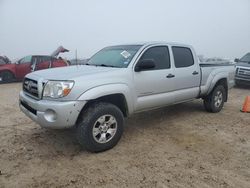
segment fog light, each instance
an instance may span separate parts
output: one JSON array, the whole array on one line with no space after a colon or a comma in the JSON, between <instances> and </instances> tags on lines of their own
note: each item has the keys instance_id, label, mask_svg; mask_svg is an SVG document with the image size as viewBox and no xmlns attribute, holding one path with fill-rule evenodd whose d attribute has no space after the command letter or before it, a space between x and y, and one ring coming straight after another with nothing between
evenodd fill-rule
<instances>
[{"instance_id":1,"label":"fog light","mask_svg":"<svg viewBox=\"0 0 250 188\"><path fill-rule=\"evenodd\" d=\"M57 115L55 111L50 109L46 110L44 114L44 118L49 122L53 122L57 119Z\"/></svg>"}]
</instances>

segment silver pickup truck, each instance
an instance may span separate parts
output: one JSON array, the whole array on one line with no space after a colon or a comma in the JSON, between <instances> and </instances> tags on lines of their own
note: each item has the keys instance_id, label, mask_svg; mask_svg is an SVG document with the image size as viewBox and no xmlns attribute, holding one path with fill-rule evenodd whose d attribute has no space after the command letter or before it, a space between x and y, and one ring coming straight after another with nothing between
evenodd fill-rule
<instances>
[{"instance_id":1,"label":"silver pickup truck","mask_svg":"<svg viewBox=\"0 0 250 188\"><path fill-rule=\"evenodd\" d=\"M43 127L56 129L76 127L77 136L78 142L89 151L95 152L107 150L115 146L121 137L123 130L124 118L136 113L165 106L201 98L204 100L205 109L209 112L219 112L222 108L228 97L228 91L234 84L235 67L231 65L200 64L192 46L172 43L146 43L144 44L137 44L113 46L107 47L99 51L90 59L86 65L75 66L38 71L27 75L23 82L23 89L20 93L20 108L26 115Z\"/></svg>"}]
</instances>

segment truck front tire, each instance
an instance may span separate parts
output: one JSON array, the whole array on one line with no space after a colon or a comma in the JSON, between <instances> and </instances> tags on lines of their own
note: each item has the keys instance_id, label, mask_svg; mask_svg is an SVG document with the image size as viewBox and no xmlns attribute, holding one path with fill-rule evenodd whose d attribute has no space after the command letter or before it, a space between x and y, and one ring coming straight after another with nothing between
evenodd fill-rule
<instances>
[{"instance_id":1,"label":"truck front tire","mask_svg":"<svg viewBox=\"0 0 250 188\"><path fill-rule=\"evenodd\" d=\"M94 103L90 105L87 109L83 111L79 118L77 125L77 139L81 146L83 146L87 150L91 152L99 152L107 150L113 148L117 144L121 137L123 132L124 118L122 113L120 109L116 106L112 104L108 103L101 102L99 103Z\"/></svg>"},{"instance_id":2,"label":"truck front tire","mask_svg":"<svg viewBox=\"0 0 250 188\"><path fill-rule=\"evenodd\" d=\"M204 105L205 109L209 112L215 113L220 112L223 107L225 101L226 95L226 91L223 85L217 85L213 90L204 100Z\"/></svg>"}]
</instances>

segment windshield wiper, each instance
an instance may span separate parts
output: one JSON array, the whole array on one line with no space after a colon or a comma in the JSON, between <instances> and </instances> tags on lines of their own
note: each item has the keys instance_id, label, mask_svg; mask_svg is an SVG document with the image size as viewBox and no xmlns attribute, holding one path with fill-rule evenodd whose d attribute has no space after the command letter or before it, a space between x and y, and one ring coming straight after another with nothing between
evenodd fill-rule
<instances>
[{"instance_id":1,"label":"windshield wiper","mask_svg":"<svg viewBox=\"0 0 250 188\"><path fill-rule=\"evenodd\" d=\"M86 63L84 65L92 66L96 66L98 65Z\"/></svg>"},{"instance_id":2,"label":"windshield wiper","mask_svg":"<svg viewBox=\"0 0 250 188\"><path fill-rule=\"evenodd\" d=\"M105 64L97 64L87 63L83 65L93 66L97 66L108 67L112 67L121 68L118 66L111 65Z\"/></svg>"},{"instance_id":3,"label":"windshield wiper","mask_svg":"<svg viewBox=\"0 0 250 188\"><path fill-rule=\"evenodd\" d=\"M116 67L118 66L104 64L100 64L99 66L108 67Z\"/></svg>"},{"instance_id":4,"label":"windshield wiper","mask_svg":"<svg viewBox=\"0 0 250 188\"><path fill-rule=\"evenodd\" d=\"M109 67L119 67L117 66L104 64L88 64L91 65L96 66Z\"/></svg>"}]
</instances>

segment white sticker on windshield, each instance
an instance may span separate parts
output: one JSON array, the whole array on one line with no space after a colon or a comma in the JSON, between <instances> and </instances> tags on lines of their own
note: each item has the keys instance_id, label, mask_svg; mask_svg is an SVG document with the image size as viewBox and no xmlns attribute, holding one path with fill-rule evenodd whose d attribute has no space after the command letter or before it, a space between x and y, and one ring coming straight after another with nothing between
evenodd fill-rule
<instances>
[{"instance_id":1,"label":"white sticker on windshield","mask_svg":"<svg viewBox=\"0 0 250 188\"><path fill-rule=\"evenodd\" d=\"M124 50L125 51L123 51L120 53L123 57L127 59L127 58L131 56L132 55L128 52Z\"/></svg>"}]
</instances>

